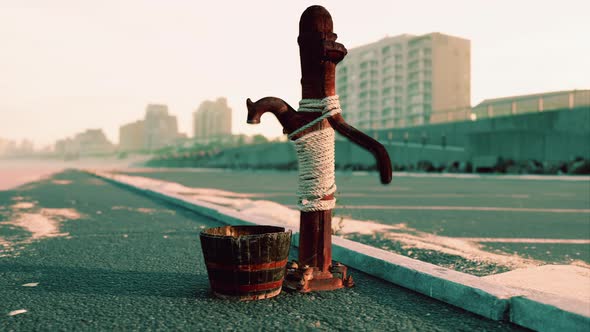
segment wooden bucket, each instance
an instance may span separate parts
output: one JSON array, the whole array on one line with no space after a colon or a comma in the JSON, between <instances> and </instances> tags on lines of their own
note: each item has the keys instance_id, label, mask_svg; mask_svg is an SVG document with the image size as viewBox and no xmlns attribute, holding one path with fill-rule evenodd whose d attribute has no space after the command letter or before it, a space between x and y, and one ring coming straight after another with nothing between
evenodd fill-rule
<instances>
[{"instance_id":1,"label":"wooden bucket","mask_svg":"<svg viewBox=\"0 0 590 332\"><path fill-rule=\"evenodd\" d=\"M211 287L215 296L222 298L238 299L243 301L263 299L273 297L279 294L281 290L290 248L291 232L281 227L267 226L226 226L206 229L200 233L201 244Z\"/></svg>"}]
</instances>

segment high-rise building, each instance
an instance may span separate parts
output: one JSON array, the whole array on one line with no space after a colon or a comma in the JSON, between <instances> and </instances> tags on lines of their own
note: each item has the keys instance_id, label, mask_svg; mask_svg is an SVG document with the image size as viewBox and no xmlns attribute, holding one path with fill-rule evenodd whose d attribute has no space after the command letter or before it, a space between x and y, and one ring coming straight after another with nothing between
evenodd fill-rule
<instances>
[{"instance_id":1,"label":"high-rise building","mask_svg":"<svg viewBox=\"0 0 590 332\"><path fill-rule=\"evenodd\" d=\"M58 140L55 144L55 152L60 155L67 156L87 156L108 154L113 152L114 148L113 144L108 139L105 135L102 129L87 129L86 131L76 134L73 138L69 138Z\"/></svg>"},{"instance_id":2,"label":"high-rise building","mask_svg":"<svg viewBox=\"0 0 590 332\"><path fill-rule=\"evenodd\" d=\"M138 121L121 126L119 130L119 151L137 151L141 150L145 148L145 122L142 120L138 120Z\"/></svg>"},{"instance_id":3,"label":"high-rise building","mask_svg":"<svg viewBox=\"0 0 590 332\"><path fill-rule=\"evenodd\" d=\"M343 61L337 66L336 87L347 122L362 129L385 129L464 119L469 116L470 100L470 40L437 33L431 33L422 36L402 35L386 38L374 43L351 49Z\"/></svg>"},{"instance_id":4,"label":"high-rise building","mask_svg":"<svg viewBox=\"0 0 590 332\"><path fill-rule=\"evenodd\" d=\"M86 155L107 154L113 152L114 146L107 138L102 130L103 129L87 129L85 132L77 134L74 138L74 140L77 144L81 155Z\"/></svg>"},{"instance_id":5,"label":"high-rise building","mask_svg":"<svg viewBox=\"0 0 590 332\"><path fill-rule=\"evenodd\" d=\"M4 155L8 155L12 153L17 150L17 146L15 141L6 139L0 138L0 156Z\"/></svg>"},{"instance_id":6,"label":"high-rise building","mask_svg":"<svg viewBox=\"0 0 590 332\"><path fill-rule=\"evenodd\" d=\"M215 140L220 140L231 136L232 118L232 110L227 104L226 98L221 97L214 101L206 101L202 102L197 110L193 114L193 123L194 137L197 141L208 142Z\"/></svg>"},{"instance_id":7,"label":"high-rise building","mask_svg":"<svg viewBox=\"0 0 590 332\"><path fill-rule=\"evenodd\" d=\"M34 153L34 144L32 141L25 139L20 142L20 145L17 141L0 138L0 156L6 155L7 156L29 155Z\"/></svg>"},{"instance_id":8,"label":"high-rise building","mask_svg":"<svg viewBox=\"0 0 590 332\"><path fill-rule=\"evenodd\" d=\"M144 148L150 151L162 148L174 142L178 137L178 126L176 117L168 114L168 108L166 105L158 104L149 104L146 109L146 113L144 123Z\"/></svg>"}]
</instances>

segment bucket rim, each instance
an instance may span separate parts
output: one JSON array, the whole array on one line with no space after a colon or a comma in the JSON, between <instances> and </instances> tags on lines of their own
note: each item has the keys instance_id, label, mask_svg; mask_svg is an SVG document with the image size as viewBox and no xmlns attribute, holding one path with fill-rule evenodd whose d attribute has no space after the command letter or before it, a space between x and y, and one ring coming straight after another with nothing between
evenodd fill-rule
<instances>
[{"instance_id":1,"label":"bucket rim","mask_svg":"<svg viewBox=\"0 0 590 332\"><path fill-rule=\"evenodd\" d=\"M236 239L243 238L257 238L274 234L287 234L292 235L292 230L286 228L281 226L269 225L226 225L224 226L212 227L201 230L199 234L201 237L220 238ZM219 234L212 234L207 232L216 229L221 229L224 228L241 228L245 229L262 228L275 229L271 231L252 234L244 234L236 236L231 235Z\"/></svg>"}]
</instances>

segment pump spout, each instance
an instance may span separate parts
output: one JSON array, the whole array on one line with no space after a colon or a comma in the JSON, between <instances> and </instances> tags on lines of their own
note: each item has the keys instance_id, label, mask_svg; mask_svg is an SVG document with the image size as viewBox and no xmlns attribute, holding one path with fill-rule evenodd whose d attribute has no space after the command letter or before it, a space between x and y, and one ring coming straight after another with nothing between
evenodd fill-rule
<instances>
[{"instance_id":1,"label":"pump spout","mask_svg":"<svg viewBox=\"0 0 590 332\"><path fill-rule=\"evenodd\" d=\"M262 115L267 112L274 114L283 127L283 133L289 134L302 127L322 114L320 113L298 113L288 104L282 99L274 97L265 97L253 103L249 97L246 102L248 111L247 123L252 124L259 124ZM302 136L308 131L303 131L300 136L299 133L294 139Z\"/></svg>"}]
</instances>

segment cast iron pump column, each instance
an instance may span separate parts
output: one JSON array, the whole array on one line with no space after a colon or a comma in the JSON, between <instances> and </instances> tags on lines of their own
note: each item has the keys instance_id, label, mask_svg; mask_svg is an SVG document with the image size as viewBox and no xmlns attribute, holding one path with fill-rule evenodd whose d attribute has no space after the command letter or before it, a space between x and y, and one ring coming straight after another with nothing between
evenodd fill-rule
<instances>
[{"instance_id":1,"label":"cast iron pump column","mask_svg":"<svg viewBox=\"0 0 590 332\"><path fill-rule=\"evenodd\" d=\"M302 178L302 165L301 148L297 146L302 140L332 128L355 143L371 152L376 160L382 184L391 183L392 175L391 163L388 153L380 143L346 123L341 115L335 89L335 67L347 54L346 48L341 44L336 42L337 35L333 32L333 21L328 11L320 6L311 6L304 11L300 19L298 43L300 48L302 97L300 111L296 111L283 100L273 97L265 97L254 103L247 99L248 115L248 123L255 124L260 122L260 116L266 112L272 112L283 126L283 130L296 145L300 169L300 191ZM353 286L352 278L346 275L346 267L338 263L332 264L331 228L332 208L308 210L301 207L307 200L300 198L300 218L299 261L288 268L284 287L302 292L329 290ZM314 152L305 151L304 159L316 153L332 154L330 173L333 179L334 166L333 157L333 136L330 142L321 142L331 147L331 151L311 148ZM335 185L331 184L333 189L328 191L316 201L317 206L330 206L329 202L334 200ZM309 104L316 104L321 101L323 108L303 110Z\"/></svg>"}]
</instances>

